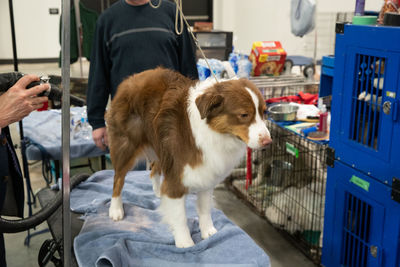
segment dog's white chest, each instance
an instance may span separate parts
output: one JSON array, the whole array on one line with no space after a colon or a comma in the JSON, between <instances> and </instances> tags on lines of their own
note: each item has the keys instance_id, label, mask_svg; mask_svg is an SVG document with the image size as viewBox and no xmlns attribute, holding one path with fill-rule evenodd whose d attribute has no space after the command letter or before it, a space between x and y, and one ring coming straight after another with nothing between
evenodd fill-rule
<instances>
[{"instance_id":1,"label":"dog's white chest","mask_svg":"<svg viewBox=\"0 0 400 267\"><path fill-rule=\"evenodd\" d=\"M191 192L195 192L207 190L213 188L230 174L234 167L238 165L240 161L244 156L246 147L243 143L231 150L222 151L217 148L211 146L209 151L205 154L203 150L203 163L193 168L187 164L184 168L183 179L183 183L185 187L188 187Z\"/></svg>"},{"instance_id":2,"label":"dog's white chest","mask_svg":"<svg viewBox=\"0 0 400 267\"><path fill-rule=\"evenodd\" d=\"M202 152L202 162L198 165L192 167L189 165L184 166L183 179L184 186L189 188L190 191L195 192L207 190L214 187L230 174L234 167L238 165L241 159L244 157L246 149L246 145L236 137L215 132L206 123L206 121L200 118L200 114L195 104L195 100L204 88L198 88L190 90L189 94L188 103L188 114L190 121L191 128L196 145ZM205 83L201 86L207 87L207 83Z\"/></svg>"}]
</instances>

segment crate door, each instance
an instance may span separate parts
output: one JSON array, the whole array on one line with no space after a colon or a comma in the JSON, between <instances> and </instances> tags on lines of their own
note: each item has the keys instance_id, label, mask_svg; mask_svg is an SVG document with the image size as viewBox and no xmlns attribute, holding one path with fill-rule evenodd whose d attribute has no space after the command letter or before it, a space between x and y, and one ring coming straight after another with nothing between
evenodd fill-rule
<instances>
[{"instance_id":1,"label":"crate door","mask_svg":"<svg viewBox=\"0 0 400 267\"><path fill-rule=\"evenodd\" d=\"M348 144L355 148L360 155L367 154L387 162L389 161L393 129L393 119L395 118L397 105L396 98L398 97L397 86L399 63L399 55L395 53L390 53L356 47L349 47L346 60L345 78L343 86L343 111L342 129L344 130L343 137Z\"/></svg>"},{"instance_id":2,"label":"crate door","mask_svg":"<svg viewBox=\"0 0 400 267\"><path fill-rule=\"evenodd\" d=\"M384 210L382 206L377 203L365 198L358 194L350 191L346 187L339 186L337 191L344 199L343 206L336 207L337 220L338 224L335 233L336 238L340 238L339 242L340 246L335 248L336 252L334 254L339 256L340 266L375 267L382 266L383 251L382 248L382 235L384 219Z\"/></svg>"}]
</instances>

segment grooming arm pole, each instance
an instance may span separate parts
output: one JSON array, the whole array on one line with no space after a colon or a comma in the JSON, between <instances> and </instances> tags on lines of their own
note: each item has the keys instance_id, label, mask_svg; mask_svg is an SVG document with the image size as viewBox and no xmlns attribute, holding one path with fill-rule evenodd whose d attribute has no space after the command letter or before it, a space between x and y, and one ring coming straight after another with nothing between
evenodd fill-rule
<instances>
[{"instance_id":1,"label":"grooming arm pole","mask_svg":"<svg viewBox=\"0 0 400 267\"><path fill-rule=\"evenodd\" d=\"M70 6L71 0L62 0L62 59L61 57L62 65L62 143L62 171L63 175L62 180L62 187L63 203L62 207L63 221L63 267L69 267L71 264L71 225L70 202L70 131L69 127L70 123Z\"/></svg>"}]
</instances>

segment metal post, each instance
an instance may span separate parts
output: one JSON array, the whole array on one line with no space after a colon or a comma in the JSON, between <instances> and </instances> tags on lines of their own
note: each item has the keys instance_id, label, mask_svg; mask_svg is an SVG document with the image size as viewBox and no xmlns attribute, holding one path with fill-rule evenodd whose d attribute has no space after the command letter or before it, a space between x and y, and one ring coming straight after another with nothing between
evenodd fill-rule
<instances>
[{"instance_id":1,"label":"metal post","mask_svg":"<svg viewBox=\"0 0 400 267\"><path fill-rule=\"evenodd\" d=\"M16 46L15 28L13 10L13 1L11 0L9 0L9 9L10 17L11 31L12 39L13 55L14 71L18 72L18 62Z\"/></svg>"},{"instance_id":2,"label":"metal post","mask_svg":"<svg viewBox=\"0 0 400 267\"><path fill-rule=\"evenodd\" d=\"M62 64L62 87L63 91L62 96L62 165L63 171L62 182L63 204L63 267L69 267L71 264L71 225L70 202L70 131L69 127L70 121L70 6L71 0L62 0L62 56L61 60Z\"/></svg>"}]
</instances>

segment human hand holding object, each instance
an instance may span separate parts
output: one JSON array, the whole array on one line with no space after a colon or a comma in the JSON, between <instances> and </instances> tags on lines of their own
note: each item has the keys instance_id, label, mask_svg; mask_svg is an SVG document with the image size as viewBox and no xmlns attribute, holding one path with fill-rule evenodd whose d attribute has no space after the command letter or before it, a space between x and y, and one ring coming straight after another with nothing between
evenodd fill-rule
<instances>
[{"instance_id":1,"label":"human hand holding object","mask_svg":"<svg viewBox=\"0 0 400 267\"><path fill-rule=\"evenodd\" d=\"M50 84L40 84L28 89L27 90L27 86L33 82L36 82L40 80L38 76L34 75L25 75L16 82L16 83L0 96L0 128L6 127L8 125L15 122L19 121L28 115L33 111L38 109L42 107L45 102L49 100L47 96L37 96L50 88Z\"/></svg>"}]
</instances>

